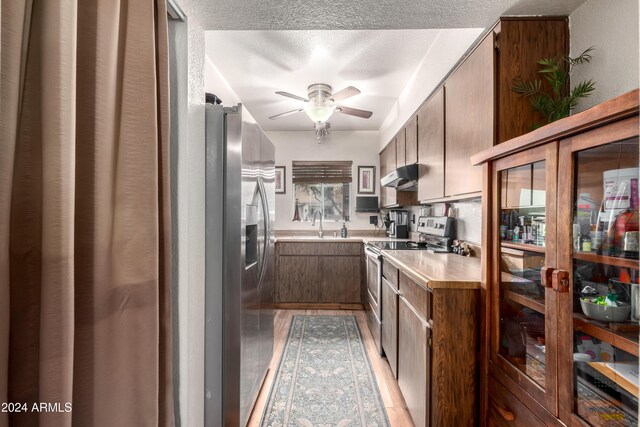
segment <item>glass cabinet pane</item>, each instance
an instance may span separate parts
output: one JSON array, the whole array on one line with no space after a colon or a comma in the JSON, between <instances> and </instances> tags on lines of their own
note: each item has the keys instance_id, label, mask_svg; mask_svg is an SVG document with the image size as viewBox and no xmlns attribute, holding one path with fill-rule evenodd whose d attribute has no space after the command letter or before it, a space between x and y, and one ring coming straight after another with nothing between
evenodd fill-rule
<instances>
[{"instance_id":1,"label":"glass cabinet pane","mask_svg":"<svg viewBox=\"0 0 640 427\"><path fill-rule=\"evenodd\" d=\"M499 233L500 243L500 273L499 335L498 354L544 389L546 383L545 330L545 289L541 281L541 269L545 264L546 213L545 202L545 161L500 171L498 179L500 186L500 211L501 219Z\"/></svg>"},{"instance_id":2,"label":"glass cabinet pane","mask_svg":"<svg viewBox=\"0 0 640 427\"><path fill-rule=\"evenodd\" d=\"M638 338L639 284L638 263L638 137L575 153L573 200L572 248L573 260L573 322L574 412L591 426L638 426Z\"/></svg>"}]
</instances>

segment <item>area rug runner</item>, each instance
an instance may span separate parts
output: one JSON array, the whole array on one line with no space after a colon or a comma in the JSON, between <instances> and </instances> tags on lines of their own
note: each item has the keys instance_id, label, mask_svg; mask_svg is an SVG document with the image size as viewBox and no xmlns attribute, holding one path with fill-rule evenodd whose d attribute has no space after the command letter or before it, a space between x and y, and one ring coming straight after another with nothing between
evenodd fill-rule
<instances>
[{"instance_id":1,"label":"area rug runner","mask_svg":"<svg viewBox=\"0 0 640 427\"><path fill-rule=\"evenodd\" d=\"M334 426L338 427L375 426L388 427L389 423L362 337L354 316L294 316L283 352L263 415L261 427L325 427Z\"/></svg>"}]
</instances>

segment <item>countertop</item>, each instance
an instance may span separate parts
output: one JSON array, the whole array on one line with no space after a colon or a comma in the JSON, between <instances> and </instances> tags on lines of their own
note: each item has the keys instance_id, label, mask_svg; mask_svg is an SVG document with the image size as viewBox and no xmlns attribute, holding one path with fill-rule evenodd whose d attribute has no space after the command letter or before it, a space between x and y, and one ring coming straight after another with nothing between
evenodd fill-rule
<instances>
[{"instance_id":1,"label":"countertop","mask_svg":"<svg viewBox=\"0 0 640 427\"><path fill-rule=\"evenodd\" d=\"M425 250L393 250L391 251L382 251L382 256L422 286L431 289L445 288L450 289L479 289L481 280L481 262L479 257L466 257L451 253L446 254L438 253L431 253Z\"/></svg>"},{"instance_id":2,"label":"countertop","mask_svg":"<svg viewBox=\"0 0 640 427\"><path fill-rule=\"evenodd\" d=\"M453 254L432 253L426 250L387 250L381 252L385 258L422 286L432 289L442 288L455 289L479 289L481 278L481 263L479 257L465 257ZM397 239L384 236L374 236L370 235L364 236L353 235L346 238L335 237L331 235L321 238L311 235L276 236L276 242L283 243L301 242L310 243L334 243L338 242L355 243L366 243L370 241L405 241L409 239Z\"/></svg>"}]
</instances>

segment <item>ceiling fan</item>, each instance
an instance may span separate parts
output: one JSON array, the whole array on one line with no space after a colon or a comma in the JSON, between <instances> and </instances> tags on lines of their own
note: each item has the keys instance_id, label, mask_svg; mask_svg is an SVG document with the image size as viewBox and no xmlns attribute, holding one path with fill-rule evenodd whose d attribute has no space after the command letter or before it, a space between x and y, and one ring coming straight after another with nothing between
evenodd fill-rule
<instances>
[{"instance_id":1,"label":"ceiling fan","mask_svg":"<svg viewBox=\"0 0 640 427\"><path fill-rule=\"evenodd\" d=\"M373 112L339 105L335 103L359 94L361 90L351 86L332 94L332 86L322 83L316 83L308 86L308 98L306 98L283 91L277 91L276 94L308 103L307 106L271 116L269 119L276 119L303 111L304 111L314 123L324 123L330 118L334 111L366 119L370 118Z\"/></svg>"}]
</instances>

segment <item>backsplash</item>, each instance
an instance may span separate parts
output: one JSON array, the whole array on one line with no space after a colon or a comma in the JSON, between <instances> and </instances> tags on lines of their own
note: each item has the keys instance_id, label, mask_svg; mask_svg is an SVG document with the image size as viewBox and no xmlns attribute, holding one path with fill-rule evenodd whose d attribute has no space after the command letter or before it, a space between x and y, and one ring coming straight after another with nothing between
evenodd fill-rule
<instances>
[{"instance_id":1,"label":"backsplash","mask_svg":"<svg viewBox=\"0 0 640 427\"><path fill-rule=\"evenodd\" d=\"M449 203L450 211L450 215L456 218L455 224L456 226L456 238L479 245L481 240L482 220L482 205L481 198L477 198L458 202L453 202ZM435 203L430 206L432 216L440 216L444 214L445 207L445 203ZM416 222L420 214L420 206L408 207L410 221L415 214ZM411 230L416 232L416 223L411 224Z\"/></svg>"}]
</instances>

